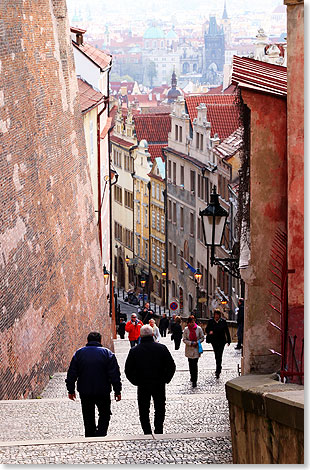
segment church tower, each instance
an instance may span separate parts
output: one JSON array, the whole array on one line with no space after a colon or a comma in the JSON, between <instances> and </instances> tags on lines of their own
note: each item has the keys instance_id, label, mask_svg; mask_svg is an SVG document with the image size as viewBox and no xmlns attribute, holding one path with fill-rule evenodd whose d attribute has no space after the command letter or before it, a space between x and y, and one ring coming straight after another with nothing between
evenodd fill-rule
<instances>
[{"instance_id":1,"label":"church tower","mask_svg":"<svg viewBox=\"0 0 310 470\"><path fill-rule=\"evenodd\" d=\"M206 74L210 68L215 72L222 72L225 60L225 40L223 27L218 25L217 26L216 17L210 15L209 28L204 37L204 70Z\"/></svg>"},{"instance_id":2,"label":"church tower","mask_svg":"<svg viewBox=\"0 0 310 470\"><path fill-rule=\"evenodd\" d=\"M231 21L228 16L226 6L226 0L224 2L224 10L223 12L221 24L222 24L225 38L225 46L228 47L230 46L231 42Z\"/></svg>"}]
</instances>

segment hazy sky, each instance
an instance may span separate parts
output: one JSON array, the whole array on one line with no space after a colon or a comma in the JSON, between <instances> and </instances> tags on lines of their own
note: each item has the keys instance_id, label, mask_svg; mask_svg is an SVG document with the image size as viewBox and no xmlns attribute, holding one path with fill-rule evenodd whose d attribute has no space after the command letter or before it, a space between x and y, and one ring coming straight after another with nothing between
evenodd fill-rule
<instances>
[{"instance_id":1,"label":"hazy sky","mask_svg":"<svg viewBox=\"0 0 310 470\"><path fill-rule=\"evenodd\" d=\"M119 12L121 16L124 11L129 15L134 17L137 13L139 17L143 12L148 18L153 12L156 16L156 12L163 11L168 15L172 15L177 11L191 11L195 10L199 13L206 12L206 16L211 12L221 14L224 6L224 0L119 0L116 2L111 2L111 0L67 0L68 9L70 14L74 13L74 9L84 9L88 7L92 15L100 14L104 14L104 11L109 12ZM227 11L230 18L239 13L248 11L255 12L260 12L265 11L267 15L276 7L283 4L283 0L226 0Z\"/></svg>"}]
</instances>

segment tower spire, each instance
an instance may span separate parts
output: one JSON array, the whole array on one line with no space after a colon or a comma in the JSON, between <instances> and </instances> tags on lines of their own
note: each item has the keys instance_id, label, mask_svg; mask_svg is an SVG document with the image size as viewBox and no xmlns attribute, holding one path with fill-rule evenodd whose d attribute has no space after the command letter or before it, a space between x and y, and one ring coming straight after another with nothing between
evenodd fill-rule
<instances>
[{"instance_id":1,"label":"tower spire","mask_svg":"<svg viewBox=\"0 0 310 470\"><path fill-rule=\"evenodd\" d=\"M226 7L226 0L224 2L224 9L222 19L228 19L228 17Z\"/></svg>"}]
</instances>

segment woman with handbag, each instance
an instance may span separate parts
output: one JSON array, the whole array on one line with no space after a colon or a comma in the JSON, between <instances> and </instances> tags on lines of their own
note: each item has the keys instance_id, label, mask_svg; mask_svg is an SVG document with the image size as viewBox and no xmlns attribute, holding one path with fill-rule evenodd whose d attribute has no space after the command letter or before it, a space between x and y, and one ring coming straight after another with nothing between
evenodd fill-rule
<instances>
[{"instance_id":1,"label":"woman with handbag","mask_svg":"<svg viewBox=\"0 0 310 470\"><path fill-rule=\"evenodd\" d=\"M231 339L227 323L225 319L221 318L221 310L214 310L214 317L209 320L206 329L206 342L211 343L214 351L216 363L216 370L215 374L217 379L219 378L222 368L222 359L224 348L226 343L230 346Z\"/></svg>"},{"instance_id":2,"label":"woman with handbag","mask_svg":"<svg viewBox=\"0 0 310 470\"><path fill-rule=\"evenodd\" d=\"M198 369L198 360L201 354L199 351L199 345L204 339L204 335L201 327L197 325L195 319L194 315L190 315L187 321L187 326L184 330L183 335L183 341L185 344L185 355L188 359L190 375L190 379L193 387L197 387Z\"/></svg>"}]
</instances>

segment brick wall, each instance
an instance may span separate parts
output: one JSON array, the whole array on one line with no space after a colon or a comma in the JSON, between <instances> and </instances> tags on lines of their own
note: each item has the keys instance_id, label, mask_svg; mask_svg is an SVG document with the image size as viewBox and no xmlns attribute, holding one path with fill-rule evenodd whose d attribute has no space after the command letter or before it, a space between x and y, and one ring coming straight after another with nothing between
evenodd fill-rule
<instances>
[{"instance_id":1,"label":"brick wall","mask_svg":"<svg viewBox=\"0 0 310 470\"><path fill-rule=\"evenodd\" d=\"M54 372L66 369L75 349L85 344L87 333L95 329L103 333L105 346L112 347L110 321L102 274L97 228L94 213L84 137L77 92L77 87L65 0L28 0L20 1L2 0L0 4L0 144L1 148L0 173L0 399L14 399L37 396Z\"/></svg>"}]
</instances>

